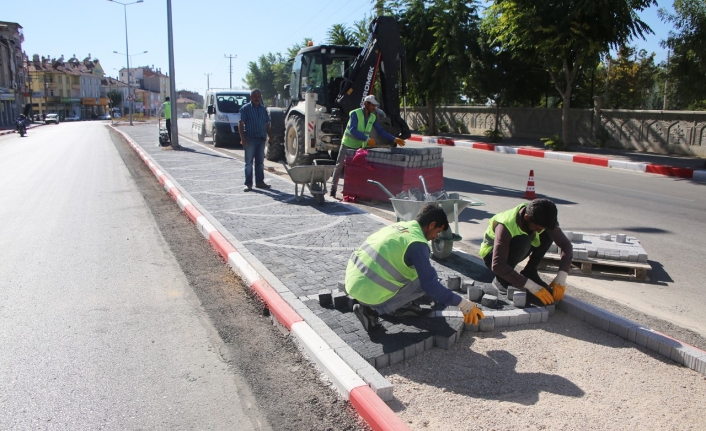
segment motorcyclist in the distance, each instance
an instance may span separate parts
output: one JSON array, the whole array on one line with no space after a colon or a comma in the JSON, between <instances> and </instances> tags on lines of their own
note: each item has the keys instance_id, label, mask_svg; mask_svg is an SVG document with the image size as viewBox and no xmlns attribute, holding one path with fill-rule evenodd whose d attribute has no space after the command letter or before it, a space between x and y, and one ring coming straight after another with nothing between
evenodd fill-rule
<instances>
[{"instance_id":1,"label":"motorcyclist in the distance","mask_svg":"<svg viewBox=\"0 0 706 431\"><path fill-rule=\"evenodd\" d=\"M27 132L26 124L27 124L26 118L24 114L20 114L19 118L16 121L16 131L22 136L24 136Z\"/></svg>"}]
</instances>

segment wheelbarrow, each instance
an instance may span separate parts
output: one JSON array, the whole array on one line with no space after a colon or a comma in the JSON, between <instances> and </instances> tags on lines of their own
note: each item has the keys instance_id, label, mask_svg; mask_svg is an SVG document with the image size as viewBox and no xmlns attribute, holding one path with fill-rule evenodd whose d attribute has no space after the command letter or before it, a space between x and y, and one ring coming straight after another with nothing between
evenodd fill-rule
<instances>
[{"instance_id":1,"label":"wheelbarrow","mask_svg":"<svg viewBox=\"0 0 706 431\"><path fill-rule=\"evenodd\" d=\"M315 159L313 165L297 166L290 168L283 162L284 167L295 185L295 196L297 201L301 201L306 187L307 187L319 206L325 202L325 196L327 189L326 185L328 180L332 175L335 168L335 162L331 160ZM301 184L301 191L298 190Z\"/></svg>"},{"instance_id":2,"label":"wheelbarrow","mask_svg":"<svg viewBox=\"0 0 706 431\"><path fill-rule=\"evenodd\" d=\"M414 220L416 216L423 206L429 203L436 203L443 209L450 221L453 221L454 227L453 231L450 229L441 232L437 238L431 242L431 246L433 254L436 258L443 260L447 258L451 255L454 241L461 241L463 237L459 236L458 216L461 211L470 206L481 206L485 203L468 197L463 197L457 193L445 193L437 199L434 195L428 193L423 177L419 176L424 188L424 200L401 199L394 196L380 182L368 179L368 183L375 184L383 190L389 197L396 215L397 221L409 221Z\"/></svg>"},{"instance_id":3,"label":"wheelbarrow","mask_svg":"<svg viewBox=\"0 0 706 431\"><path fill-rule=\"evenodd\" d=\"M158 121L159 137L159 146L164 147L170 146L171 144L169 136L169 133L166 126L166 121L164 125L163 125L161 121L161 116Z\"/></svg>"}]
</instances>

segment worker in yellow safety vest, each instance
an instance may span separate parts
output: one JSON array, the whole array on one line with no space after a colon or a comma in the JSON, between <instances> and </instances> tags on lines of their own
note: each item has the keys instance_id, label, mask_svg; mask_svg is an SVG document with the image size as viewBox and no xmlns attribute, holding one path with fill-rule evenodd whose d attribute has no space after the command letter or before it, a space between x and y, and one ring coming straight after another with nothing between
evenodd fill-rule
<instances>
[{"instance_id":1,"label":"worker in yellow safety vest","mask_svg":"<svg viewBox=\"0 0 706 431\"><path fill-rule=\"evenodd\" d=\"M562 299L566 288L566 280L573 256L573 249L571 243L558 225L556 205L550 199L536 199L528 203L523 203L513 208L497 214L490 219L479 253L488 268L496 275L493 284L501 292L506 293L509 285L526 289L546 305ZM537 268L553 242L561 249L561 260L558 274L549 285L538 275ZM529 256L529 259L524 269L519 273L515 271L515 266Z\"/></svg>"},{"instance_id":2,"label":"worker in yellow safety vest","mask_svg":"<svg viewBox=\"0 0 706 431\"><path fill-rule=\"evenodd\" d=\"M373 127L379 135L389 141L394 142L401 147L405 145L405 140L393 136L383 129L383 128L377 120L376 111L379 104L374 95L369 95L364 98L363 107L351 111L349 115L349 120L345 130L339 151L333 176L330 196L335 197L340 176L344 166L347 148L354 149L372 147L376 145L375 139L370 137Z\"/></svg>"},{"instance_id":3,"label":"worker in yellow safety vest","mask_svg":"<svg viewBox=\"0 0 706 431\"><path fill-rule=\"evenodd\" d=\"M448 289L440 283L436 272L430 263L430 250L428 242L437 238L440 232L448 229L449 225L446 213L435 203L424 205L414 220L400 222L386 226L369 236L366 240L351 256L346 269L345 288L348 294L359 302L352 308L367 332L380 327L379 316L385 314L401 317L420 317L429 313L432 309L419 307L414 301L427 294L437 303L447 306L457 306L467 318L469 323L477 324L479 319L485 318L482 311L473 303Z\"/></svg>"}]
</instances>

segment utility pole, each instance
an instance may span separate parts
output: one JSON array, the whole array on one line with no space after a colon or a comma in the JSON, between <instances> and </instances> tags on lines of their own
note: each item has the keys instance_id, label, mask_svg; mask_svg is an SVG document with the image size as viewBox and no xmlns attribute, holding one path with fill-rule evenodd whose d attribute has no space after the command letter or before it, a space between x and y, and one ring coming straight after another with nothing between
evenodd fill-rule
<instances>
[{"instance_id":1,"label":"utility pole","mask_svg":"<svg viewBox=\"0 0 706 431\"><path fill-rule=\"evenodd\" d=\"M167 0L168 39L169 62L170 88L170 107L175 116L177 112L177 102L175 68L174 55L173 38L172 15L171 0ZM171 128L171 145L173 149L180 149L181 147L179 143L177 122L178 124L178 118L172 118L170 122Z\"/></svg>"},{"instance_id":2,"label":"utility pole","mask_svg":"<svg viewBox=\"0 0 706 431\"><path fill-rule=\"evenodd\" d=\"M668 74L669 70L670 54L670 50L668 50L667 61L666 71L665 78L664 93L663 106L663 110L667 110L668 97L667 93L668 89Z\"/></svg>"},{"instance_id":3,"label":"utility pole","mask_svg":"<svg viewBox=\"0 0 706 431\"><path fill-rule=\"evenodd\" d=\"M224 53L224 58L228 58L230 62L229 70L230 76L230 82L229 80L230 85L229 88L233 88L232 83L232 71L233 73L232 64L232 60L233 58L237 58L237 55L233 56L234 55L225 55Z\"/></svg>"},{"instance_id":4,"label":"utility pole","mask_svg":"<svg viewBox=\"0 0 706 431\"><path fill-rule=\"evenodd\" d=\"M211 77L212 73L206 73L204 74L207 78L207 92L210 88L210 75Z\"/></svg>"}]
</instances>

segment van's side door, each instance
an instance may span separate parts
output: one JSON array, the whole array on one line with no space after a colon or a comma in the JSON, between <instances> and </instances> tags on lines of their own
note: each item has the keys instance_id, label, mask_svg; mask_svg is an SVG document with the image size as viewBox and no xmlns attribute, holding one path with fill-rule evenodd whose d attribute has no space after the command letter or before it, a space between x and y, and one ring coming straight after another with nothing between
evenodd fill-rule
<instances>
[{"instance_id":1,"label":"van's side door","mask_svg":"<svg viewBox=\"0 0 706 431\"><path fill-rule=\"evenodd\" d=\"M207 94L206 105L204 108L204 119L205 129L206 133L205 136L211 137L213 136L212 132L214 125L216 114L208 115L208 106L213 105L215 111L216 106L215 99L215 95L216 94L212 93L208 95Z\"/></svg>"}]
</instances>

